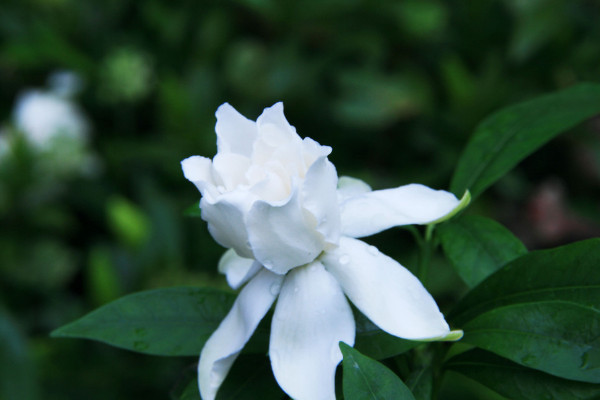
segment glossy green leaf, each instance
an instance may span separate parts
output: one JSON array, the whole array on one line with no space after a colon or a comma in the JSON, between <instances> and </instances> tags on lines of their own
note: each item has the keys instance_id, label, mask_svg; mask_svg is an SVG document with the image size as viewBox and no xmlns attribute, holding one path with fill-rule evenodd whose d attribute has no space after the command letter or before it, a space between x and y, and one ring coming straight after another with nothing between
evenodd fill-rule
<instances>
[{"instance_id":1,"label":"glossy green leaf","mask_svg":"<svg viewBox=\"0 0 600 400\"><path fill-rule=\"evenodd\" d=\"M100 341L119 347L147 354L173 356L197 356L208 338L218 326L233 304L235 295L213 289L203 288L177 287L142 292L126 296L107 304L77 320L52 332L53 337L85 338Z\"/></svg>"},{"instance_id":2,"label":"glossy green leaf","mask_svg":"<svg viewBox=\"0 0 600 400\"><path fill-rule=\"evenodd\" d=\"M500 224L491 219L479 216L464 216L438 226L438 232L444 252L459 275L468 286L474 287L491 274L510 261L527 253L527 250L520 240Z\"/></svg>"},{"instance_id":3,"label":"glossy green leaf","mask_svg":"<svg viewBox=\"0 0 600 400\"><path fill-rule=\"evenodd\" d=\"M408 387L393 372L383 365L376 361L363 355L356 350L341 341L340 346L343 356L343 392L346 400L414 400L414 397Z\"/></svg>"},{"instance_id":4,"label":"glossy green leaf","mask_svg":"<svg viewBox=\"0 0 600 400\"><path fill-rule=\"evenodd\" d=\"M459 304L450 318L454 325L463 328L465 335L462 341L486 349L520 364L564 378L588 382L600 383L600 239L592 239L549 250L532 252L511 262L477 286Z\"/></svg>"},{"instance_id":5,"label":"glossy green leaf","mask_svg":"<svg viewBox=\"0 0 600 400\"><path fill-rule=\"evenodd\" d=\"M474 198L515 166L522 160L558 134L571 128L600 112L600 84L580 84L572 87L500 110L483 121L476 129L461 156L451 181L451 191L460 196L468 189Z\"/></svg>"},{"instance_id":6,"label":"glossy green leaf","mask_svg":"<svg viewBox=\"0 0 600 400\"><path fill-rule=\"evenodd\" d=\"M600 385L559 378L533 369L527 368L491 353L478 349L474 349L458 355L447 361L446 368L456 371L484 385L505 397L515 400L589 400L600 398Z\"/></svg>"}]
</instances>

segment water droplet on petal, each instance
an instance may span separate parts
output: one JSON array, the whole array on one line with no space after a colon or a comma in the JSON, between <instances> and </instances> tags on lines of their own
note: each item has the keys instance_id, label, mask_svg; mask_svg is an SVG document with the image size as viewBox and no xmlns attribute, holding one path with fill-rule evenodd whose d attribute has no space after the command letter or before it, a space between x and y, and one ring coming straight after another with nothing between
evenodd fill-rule
<instances>
[{"instance_id":1,"label":"water droplet on petal","mask_svg":"<svg viewBox=\"0 0 600 400\"><path fill-rule=\"evenodd\" d=\"M281 286L279 283L273 283L270 288L270 293L275 296L279 294Z\"/></svg>"},{"instance_id":2,"label":"water droplet on petal","mask_svg":"<svg viewBox=\"0 0 600 400\"><path fill-rule=\"evenodd\" d=\"M226 189L224 186L217 186L217 190L221 193L224 193Z\"/></svg>"},{"instance_id":3,"label":"water droplet on petal","mask_svg":"<svg viewBox=\"0 0 600 400\"><path fill-rule=\"evenodd\" d=\"M299 292L299 288L298 287L294 287L294 293L298 293Z\"/></svg>"},{"instance_id":4,"label":"water droplet on petal","mask_svg":"<svg viewBox=\"0 0 600 400\"><path fill-rule=\"evenodd\" d=\"M379 254L379 249L378 251L377 247L371 245L371 246L368 247L368 251L371 255L375 255Z\"/></svg>"},{"instance_id":5,"label":"water droplet on petal","mask_svg":"<svg viewBox=\"0 0 600 400\"><path fill-rule=\"evenodd\" d=\"M338 260L341 265L346 265L350 263L351 259L350 255L344 254Z\"/></svg>"}]
</instances>

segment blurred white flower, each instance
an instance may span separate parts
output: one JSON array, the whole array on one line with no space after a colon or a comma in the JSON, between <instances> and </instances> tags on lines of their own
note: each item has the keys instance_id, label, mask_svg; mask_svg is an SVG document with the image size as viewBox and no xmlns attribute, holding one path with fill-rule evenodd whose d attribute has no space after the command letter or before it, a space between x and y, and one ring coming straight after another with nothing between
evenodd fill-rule
<instances>
[{"instance_id":1,"label":"blurred white flower","mask_svg":"<svg viewBox=\"0 0 600 400\"><path fill-rule=\"evenodd\" d=\"M41 149L48 148L56 137L63 137L83 142L87 136L88 130L88 124L84 116L75 104L66 98L52 92L37 90L28 90L18 97L14 112L14 122L16 127L28 140L34 146Z\"/></svg>"},{"instance_id":2,"label":"blurred white flower","mask_svg":"<svg viewBox=\"0 0 600 400\"><path fill-rule=\"evenodd\" d=\"M226 103L216 111L217 154L212 160L195 155L182 161L184 176L196 185L202 195L199 208L215 241L228 248L219 264L219 270L227 276L228 283L236 289L245 284L229 313L202 349L198 369L199 389L204 400L214 399L230 368L261 320L277 299L271 330L269 354L274 375L281 388L292 398L302 400L335 399L334 380L336 367L342 358L338 345L341 340L353 346L355 337L355 321L347 298L364 314L383 330L398 337L417 340L448 338L450 331L434 300L415 276L394 260L357 238L371 235L398 225L432 223L454 212L461 203L453 194L414 184L374 192L365 182L351 178L338 178L335 166L326 158L332 150L309 138L301 139L285 118L281 102L263 111L256 122L247 119Z\"/></svg>"}]
</instances>

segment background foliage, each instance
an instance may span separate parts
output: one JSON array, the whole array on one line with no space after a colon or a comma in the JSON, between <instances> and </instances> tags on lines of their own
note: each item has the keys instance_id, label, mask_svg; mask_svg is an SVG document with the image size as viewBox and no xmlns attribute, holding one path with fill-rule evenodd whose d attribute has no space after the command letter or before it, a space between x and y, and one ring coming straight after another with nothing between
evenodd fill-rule
<instances>
[{"instance_id":1,"label":"background foliage","mask_svg":"<svg viewBox=\"0 0 600 400\"><path fill-rule=\"evenodd\" d=\"M0 160L0 371L0 399L159 399L183 393L196 357L172 359L140 355L92 342L49 338L48 332L120 296L139 290L178 285L225 287L224 279L215 274L221 252L199 219L182 217L183 210L199 199L196 189L182 177L179 160L194 154L212 156L215 152L214 111L225 100L253 120L265 107L283 99L288 119L301 133L334 148L331 158L340 174L361 177L378 189L416 182L445 189L465 143L483 117L501 107L583 81L598 81L600 70L600 5L593 1L548 0L544 1L337 1L277 2L265 0L193 1L149 1L4 0L0 16L0 118L7 127L12 123L15 100L25 88L44 88L50 72L72 69L84 82L76 100L92 127L87 149L96 162L87 173L60 172L60 159L51 161L20 147L12 158ZM600 122L594 119L549 143L480 196L469 211L499 220L532 251L596 235L600 232ZM437 257L426 284L442 306L458 299L468 287ZM410 268L417 262L409 232L394 229L371 241ZM441 398L500 398L477 383L450 373ZM465 353L455 361L457 371L487 356L489 364L506 362L487 354ZM522 253L517 245L513 254L490 255L507 261ZM465 218L464 224L489 226L490 221ZM481 278L463 270L467 282L478 282Z\"/></svg>"}]
</instances>

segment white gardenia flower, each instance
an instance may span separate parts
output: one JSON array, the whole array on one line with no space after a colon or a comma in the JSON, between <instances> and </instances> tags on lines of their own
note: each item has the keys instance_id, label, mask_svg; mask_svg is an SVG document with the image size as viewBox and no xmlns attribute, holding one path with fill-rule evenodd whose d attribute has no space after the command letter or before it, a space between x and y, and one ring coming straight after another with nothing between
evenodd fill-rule
<instances>
[{"instance_id":1,"label":"white gardenia flower","mask_svg":"<svg viewBox=\"0 0 600 400\"><path fill-rule=\"evenodd\" d=\"M339 341L354 345L355 323L348 299L365 315L384 331L404 339L423 340L439 339L449 336L450 330L434 300L416 277L394 260L357 238L371 235L397 225L433 223L456 211L461 203L453 194L414 184L374 192L365 182L351 178L338 178L335 167L327 158L332 149L309 138L301 139L284 116L282 102L267 108L255 122L247 119L226 102L216 111L217 155L212 159L196 156L181 161L184 174L201 192L201 214L216 241L228 249L219 263L219 271L225 274L231 287L236 289L245 284L229 313L206 343L202 351L198 368L199 389L204 400L213 399L235 360L261 320L277 299L271 329L269 355L274 375L281 388L292 398L302 400L335 399L334 380L336 367L342 359Z\"/></svg>"},{"instance_id":2,"label":"white gardenia flower","mask_svg":"<svg viewBox=\"0 0 600 400\"><path fill-rule=\"evenodd\" d=\"M31 144L41 149L47 148L53 139L59 136L65 136L80 141L85 139L88 131L87 121L75 104L66 98L52 92L37 90L29 90L20 95L17 101L14 112L14 122L18 130L22 132Z\"/></svg>"}]
</instances>

